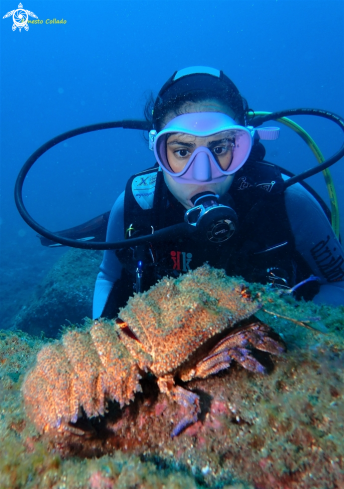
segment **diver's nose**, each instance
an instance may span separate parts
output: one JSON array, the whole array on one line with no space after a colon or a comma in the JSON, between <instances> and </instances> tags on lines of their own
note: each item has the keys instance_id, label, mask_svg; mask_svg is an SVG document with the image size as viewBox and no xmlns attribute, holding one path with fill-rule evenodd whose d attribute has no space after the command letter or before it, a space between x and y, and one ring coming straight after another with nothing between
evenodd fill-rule
<instances>
[{"instance_id":1,"label":"diver's nose","mask_svg":"<svg viewBox=\"0 0 344 489\"><path fill-rule=\"evenodd\" d=\"M194 161L193 164L193 177L195 180L202 181L207 181L211 180L211 164L209 158L209 156L204 152L199 152L196 156Z\"/></svg>"}]
</instances>

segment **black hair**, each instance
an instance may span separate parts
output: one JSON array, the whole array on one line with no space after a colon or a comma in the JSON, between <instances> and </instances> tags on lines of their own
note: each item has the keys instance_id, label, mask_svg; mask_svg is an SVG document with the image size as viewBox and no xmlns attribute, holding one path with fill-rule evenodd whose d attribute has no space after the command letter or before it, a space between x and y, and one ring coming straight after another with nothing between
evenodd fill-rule
<instances>
[{"instance_id":1,"label":"black hair","mask_svg":"<svg viewBox=\"0 0 344 489\"><path fill-rule=\"evenodd\" d=\"M221 78L216 77L208 74L198 73L189 75L172 82L173 77L170 78L161 89L156 99L150 93L145 106L144 113L146 120L150 121L158 133L163 128L165 119L167 114L171 113L177 116L184 113L183 107L189 102L194 103L201 102L209 99L218 101L226 107L234 112L235 119L242 125L246 125L246 116L249 109L246 99L242 97L239 91L233 82L225 75L221 71Z\"/></svg>"}]
</instances>

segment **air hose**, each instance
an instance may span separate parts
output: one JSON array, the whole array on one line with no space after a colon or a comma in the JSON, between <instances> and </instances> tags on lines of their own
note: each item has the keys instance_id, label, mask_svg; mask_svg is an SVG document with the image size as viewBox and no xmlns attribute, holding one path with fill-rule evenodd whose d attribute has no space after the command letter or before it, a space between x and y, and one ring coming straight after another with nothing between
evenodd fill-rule
<instances>
[{"instance_id":1,"label":"air hose","mask_svg":"<svg viewBox=\"0 0 344 489\"><path fill-rule=\"evenodd\" d=\"M118 249L141 244L145 242L151 242L179 234L188 234L192 232L192 227L185 223L180 223L165 229L157 230L154 234L115 243L87 241L65 238L42 227L31 217L24 205L22 192L25 179L30 169L38 159L52 147L68 139L82 134L99 130L114 128L134 129L148 131L152 128L148 121L128 120L122 120L95 124L82 127L66 132L52 139L44 144L33 153L24 164L18 175L15 187L15 201L19 212L26 223L37 232L46 238L66 246L95 250ZM335 233L339 237L339 216L337 199L332 180L327 168L344 156L344 143L339 151L326 161L319 148L307 132L286 117L296 115L312 115L324 117L336 123L344 131L344 121L337 115L327 111L316 109L292 109L274 113L266 112L249 112L249 123L255 127L259 126L265 122L271 120L279 121L296 131L310 147L319 162L319 166L292 177L284 182L286 188L311 176L321 171L325 172L325 180L330 193L332 216L332 223Z\"/></svg>"},{"instance_id":2,"label":"air hose","mask_svg":"<svg viewBox=\"0 0 344 489\"><path fill-rule=\"evenodd\" d=\"M322 110L312 109L296 109L276 113L260 111L258 112L249 112L249 117L254 117L254 121L250 121L254 126L262 124L261 116L263 116L263 122L270 120L274 120L283 124L295 131L306 143L312 151L320 166L325 162L327 164L331 160L326 161L320 149L311 136L299 125L292 120L282 115L288 112L291 115L316 115L324 117L324 111L327 115L327 118L337 123L344 132L344 123L342 119L334 114ZM338 239L340 231L340 220L337 196L332 177L327 165L322 169L327 189L329 194L331 210L331 225ZM304 174L312 171L313 169L296 176L289 178L285 183L285 188L311 175L304 176ZM340 153L344 153L344 145L341 149L333 158ZM319 173L320 168L315 167L316 171L312 174ZM332 162L333 165L339 158Z\"/></svg>"}]
</instances>

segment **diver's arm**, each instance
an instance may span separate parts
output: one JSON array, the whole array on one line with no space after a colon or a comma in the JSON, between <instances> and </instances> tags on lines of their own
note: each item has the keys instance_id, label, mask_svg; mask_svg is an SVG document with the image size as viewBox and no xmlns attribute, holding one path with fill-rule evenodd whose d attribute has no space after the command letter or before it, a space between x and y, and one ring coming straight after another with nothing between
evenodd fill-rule
<instances>
[{"instance_id":1,"label":"diver's arm","mask_svg":"<svg viewBox=\"0 0 344 489\"><path fill-rule=\"evenodd\" d=\"M335 235L327 218L321 207L314 197L302 187L299 183L287 188L285 192L285 199L287 212L295 241L295 245L297 250L309 265L314 275L321 279L320 292L314 297L313 301L317 303L324 303L335 306L344 305L344 251Z\"/></svg>"},{"instance_id":2,"label":"diver's arm","mask_svg":"<svg viewBox=\"0 0 344 489\"><path fill-rule=\"evenodd\" d=\"M93 300L93 319L96 319L102 316L107 304L112 298L112 296L115 292L115 283L121 277L122 266L117 257L115 250L104 250L103 260L96 281ZM110 242L121 241L124 239L123 233L124 225L124 192L117 198L117 199L111 211L108 224L107 231L106 241Z\"/></svg>"}]
</instances>

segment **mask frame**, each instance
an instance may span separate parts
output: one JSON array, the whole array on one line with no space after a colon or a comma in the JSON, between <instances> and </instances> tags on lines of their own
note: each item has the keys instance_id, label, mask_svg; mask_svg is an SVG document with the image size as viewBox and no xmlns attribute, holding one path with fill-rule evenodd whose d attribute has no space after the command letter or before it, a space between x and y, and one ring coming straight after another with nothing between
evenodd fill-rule
<instances>
[{"instance_id":1,"label":"mask frame","mask_svg":"<svg viewBox=\"0 0 344 489\"><path fill-rule=\"evenodd\" d=\"M178 182L183 183L217 182L223 180L240 169L248 159L253 143L254 129L245 127L237 124L235 120L223 113L217 112L201 112L197 113L189 113L178 116L170 121L159 134L152 129L149 134L149 144L154 153L158 163L162 169ZM167 139L171 134L182 133L198 137L206 137L225 132L231 131L229 137L235 140L232 160L227 170L223 170L209 149L203 146L197 148L191 156L182 171L176 173L170 168L166 152L166 145Z\"/></svg>"}]
</instances>

